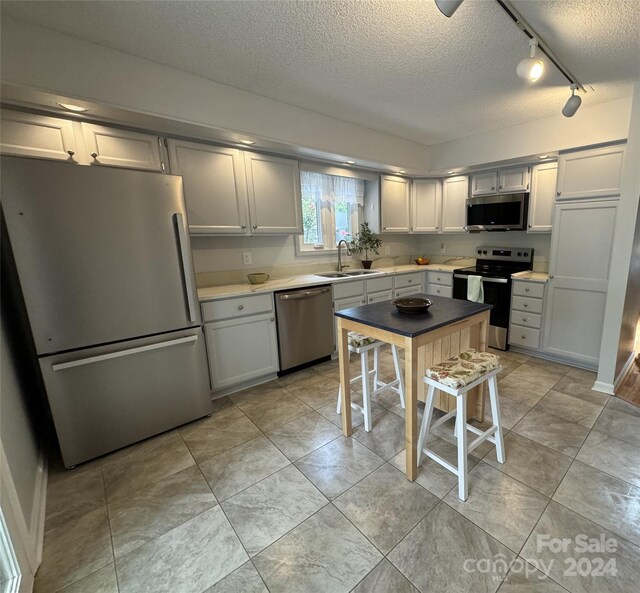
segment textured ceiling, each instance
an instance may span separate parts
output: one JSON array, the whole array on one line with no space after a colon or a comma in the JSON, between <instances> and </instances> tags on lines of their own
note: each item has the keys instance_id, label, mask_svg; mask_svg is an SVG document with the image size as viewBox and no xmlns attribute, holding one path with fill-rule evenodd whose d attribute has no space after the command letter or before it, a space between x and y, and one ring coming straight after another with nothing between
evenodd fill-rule
<instances>
[{"instance_id":1,"label":"textured ceiling","mask_svg":"<svg viewBox=\"0 0 640 593\"><path fill-rule=\"evenodd\" d=\"M549 63L545 77L533 88L514 74L518 61L528 54L528 39L492 0L466 0L451 20L440 15L432 0L414 1L325 0L321 1L150 1L5 2L1 2L2 13L250 92L426 144L431 144L558 114L568 95L568 83ZM564 63L590 91L583 101L587 104L611 100L630 94L630 82L640 79L640 13L637 0L589 0L537 1L527 0L514 3L523 16L534 26Z\"/></svg>"}]
</instances>

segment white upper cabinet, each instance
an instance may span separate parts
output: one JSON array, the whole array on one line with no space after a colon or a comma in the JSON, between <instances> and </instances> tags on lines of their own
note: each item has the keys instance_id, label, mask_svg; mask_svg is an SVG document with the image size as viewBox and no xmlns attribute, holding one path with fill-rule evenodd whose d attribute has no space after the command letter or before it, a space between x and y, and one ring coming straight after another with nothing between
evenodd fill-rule
<instances>
[{"instance_id":1,"label":"white upper cabinet","mask_svg":"<svg viewBox=\"0 0 640 593\"><path fill-rule=\"evenodd\" d=\"M518 167L500 170L498 173L498 193L504 193L525 192L529 190L529 167L525 166L526 167Z\"/></svg>"},{"instance_id":2,"label":"white upper cabinet","mask_svg":"<svg viewBox=\"0 0 640 593\"><path fill-rule=\"evenodd\" d=\"M381 203L381 220L382 232L391 233L410 232L410 197L411 181L405 178L393 176L387 176L383 175L381 178L380 199Z\"/></svg>"},{"instance_id":3,"label":"white upper cabinet","mask_svg":"<svg viewBox=\"0 0 640 593\"><path fill-rule=\"evenodd\" d=\"M493 194L523 192L528 191L529 187L529 166L521 166L493 171L482 172L472 175L471 180L471 196L474 197Z\"/></svg>"},{"instance_id":4,"label":"white upper cabinet","mask_svg":"<svg viewBox=\"0 0 640 593\"><path fill-rule=\"evenodd\" d=\"M84 138L91 160L91 164L98 165L106 165L146 170L163 171L164 167L161 156L163 152L159 136L96 125L83 123L82 127Z\"/></svg>"},{"instance_id":5,"label":"white upper cabinet","mask_svg":"<svg viewBox=\"0 0 640 593\"><path fill-rule=\"evenodd\" d=\"M615 196L620 195L620 183L625 151L625 145L617 145L608 147L563 154L559 158L557 193L557 200L566 200Z\"/></svg>"},{"instance_id":6,"label":"white upper cabinet","mask_svg":"<svg viewBox=\"0 0 640 593\"><path fill-rule=\"evenodd\" d=\"M528 232L551 232L552 226L552 221L555 198L558 164L555 162L533 166L531 174L531 190L529 200L528 222L527 229Z\"/></svg>"},{"instance_id":7,"label":"white upper cabinet","mask_svg":"<svg viewBox=\"0 0 640 593\"><path fill-rule=\"evenodd\" d=\"M412 181L411 202L411 232L418 233L435 233L439 232L441 221L442 185L440 179L417 179Z\"/></svg>"},{"instance_id":8,"label":"white upper cabinet","mask_svg":"<svg viewBox=\"0 0 640 593\"><path fill-rule=\"evenodd\" d=\"M73 122L67 120L9 110L1 110L1 141L0 150L4 154L69 161L75 162L77 149L74 137Z\"/></svg>"},{"instance_id":9,"label":"white upper cabinet","mask_svg":"<svg viewBox=\"0 0 640 593\"><path fill-rule=\"evenodd\" d=\"M471 195L475 197L476 196L489 195L497 193L498 181L498 171L489 171L491 172L486 172L475 174L471 177Z\"/></svg>"},{"instance_id":10,"label":"white upper cabinet","mask_svg":"<svg viewBox=\"0 0 640 593\"><path fill-rule=\"evenodd\" d=\"M190 234L248 234L248 210L247 191L243 153L237 149L169 139L168 144L171 174L182 176L189 223Z\"/></svg>"},{"instance_id":11,"label":"white upper cabinet","mask_svg":"<svg viewBox=\"0 0 640 593\"><path fill-rule=\"evenodd\" d=\"M252 234L302 234L301 197L301 192L299 168L298 161L255 153L245 152L245 164L248 194L251 229Z\"/></svg>"},{"instance_id":12,"label":"white upper cabinet","mask_svg":"<svg viewBox=\"0 0 640 593\"><path fill-rule=\"evenodd\" d=\"M469 181L468 177L464 176L445 178L442 183L442 232L454 232L458 233L466 231L466 200L468 195Z\"/></svg>"}]
</instances>

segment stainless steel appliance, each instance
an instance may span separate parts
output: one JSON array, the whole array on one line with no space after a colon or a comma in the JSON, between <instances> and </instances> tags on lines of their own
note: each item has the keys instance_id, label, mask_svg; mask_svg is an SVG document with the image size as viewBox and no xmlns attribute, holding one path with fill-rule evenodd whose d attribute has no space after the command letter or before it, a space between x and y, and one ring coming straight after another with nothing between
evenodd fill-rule
<instances>
[{"instance_id":1,"label":"stainless steel appliance","mask_svg":"<svg viewBox=\"0 0 640 593\"><path fill-rule=\"evenodd\" d=\"M533 258L533 248L494 247L482 246L476 248L477 259L476 266L454 270L453 281L453 297L467 300L467 279L469 275L477 275L482 277L482 281L484 293L484 302L493 305L490 314L489 345L505 351L508 347L508 331L511 306L511 274L531 269Z\"/></svg>"},{"instance_id":2,"label":"stainless steel appliance","mask_svg":"<svg viewBox=\"0 0 640 593\"><path fill-rule=\"evenodd\" d=\"M71 466L167 430L212 412L206 357L188 236L181 178L162 174L3 156L1 163L2 205L15 265L65 466Z\"/></svg>"},{"instance_id":3,"label":"stainless steel appliance","mask_svg":"<svg viewBox=\"0 0 640 593\"><path fill-rule=\"evenodd\" d=\"M515 193L467 198L467 230L472 231L492 231L525 230L527 218L529 193Z\"/></svg>"},{"instance_id":4,"label":"stainless steel appliance","mask_svg":"<svg viewBox=\"0 0 640 593\"><path fill-rule=\"evenodd\" d=\"M334 350L332 298L330 285L275 293L278 340L281 373L308 363L329 357Z\"/></svg>"}]
</instances>

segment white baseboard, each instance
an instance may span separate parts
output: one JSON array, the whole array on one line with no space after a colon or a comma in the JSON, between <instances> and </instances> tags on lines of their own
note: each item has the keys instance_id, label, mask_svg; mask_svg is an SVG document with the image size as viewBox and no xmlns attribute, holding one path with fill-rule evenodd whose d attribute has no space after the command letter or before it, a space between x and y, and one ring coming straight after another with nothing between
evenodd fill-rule
<instances>
[{"instance_id":1,"label":"white baseboard","mask_svg":"<svg viewBox=\"0 0 640 593\"><path fill-rule=\"evenodd\" d=\"M596 391L611 395L614 395L614 385L610 383L606 383L601 381L596 381L592 388L595 392Z\"/></svg>"}]
</instances>

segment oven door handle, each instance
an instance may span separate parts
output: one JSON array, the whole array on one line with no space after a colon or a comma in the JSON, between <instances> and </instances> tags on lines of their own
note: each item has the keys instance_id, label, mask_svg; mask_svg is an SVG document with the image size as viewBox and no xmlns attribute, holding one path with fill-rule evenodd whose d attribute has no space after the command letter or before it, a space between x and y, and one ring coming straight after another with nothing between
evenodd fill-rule
<instances>
[{"instance_id":1,"label":"oven door handle","mask_svg":"<svg viewBox=\"0 0 640 593\"><path fill-rule=\"evenodd\" d=\"M510 281L506 278L490 278L482 277L482 282L484 282L506 284ZM463 279L467 280L468 276L469 275L466 275L454 274L454 278Z\"/></svg>"}]
</instances>

